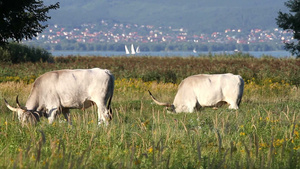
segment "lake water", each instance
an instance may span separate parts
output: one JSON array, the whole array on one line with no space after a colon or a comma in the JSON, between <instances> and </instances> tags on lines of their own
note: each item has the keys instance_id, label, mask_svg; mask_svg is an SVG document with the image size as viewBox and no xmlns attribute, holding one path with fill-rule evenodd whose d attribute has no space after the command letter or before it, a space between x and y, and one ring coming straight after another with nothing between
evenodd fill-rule
<instances>
[{"instance_id":1,"label":"lake water","mask_svg":"<svg viewBox=\"0 0 300 169\"><path fill-rule=\"evenodd\" d=\"M109 56L107 57L114 56L133 56L131 55L127 55L123 52L111 51L48 51L54 56L71 56L69 55L78 56ZM196 56L207 55L210 53L213 55L216 54L231 54L235 53L232 51L226 52L199 52L195 53L191 52L180 52L176 51L168 52L162 51L164 52L143 52L133 55L136 56L162 56L166 57L177 56L181 57ZM256 57L260 57L265 55L279 58L292 57L290 53L286 51L262 51L264 52L256 51L250 51L248 52L242 52L244 53L248 53L253 56Z\"/></svg>"}]
</instances>

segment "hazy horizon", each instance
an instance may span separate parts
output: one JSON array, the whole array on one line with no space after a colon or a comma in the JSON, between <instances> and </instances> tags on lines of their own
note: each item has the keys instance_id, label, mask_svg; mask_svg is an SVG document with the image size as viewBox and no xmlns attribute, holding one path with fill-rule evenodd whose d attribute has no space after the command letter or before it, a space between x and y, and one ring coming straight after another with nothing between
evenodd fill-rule
<instances>
[{"instance_id":1,"label":"hazy horizon","mask_svg":"<svg viewBox=\"0 0 300 169\"><path fill-rule=\"evenodd\" d=\"M258 28L265 29L277 27L275 18L277 17L279 9L283 11L287 10L283 3L287 0L264 0L266 1L254 0L249 1L243 0L227 0L220 2L217 0L208 1L204 0L191 0L187 1L177 0L157 0L149 1L127 0L114 0L110 1L102 0L91 0L83 2L79 0L73 0L72 2L65 0L58 1L52 0L45 0L44 4L52 4L56 2L60 2L60 8L49 13L52 19L47 22L50 24L75 25L86 23L96 23L102 20L111 20L120 23L142 24L147 25L180 27L185 28L192 32L202 31L204 32L208 32L213 29L216 31L223 30L227 28L239 28L243 29Z\"/></svg>"}]
</instances>

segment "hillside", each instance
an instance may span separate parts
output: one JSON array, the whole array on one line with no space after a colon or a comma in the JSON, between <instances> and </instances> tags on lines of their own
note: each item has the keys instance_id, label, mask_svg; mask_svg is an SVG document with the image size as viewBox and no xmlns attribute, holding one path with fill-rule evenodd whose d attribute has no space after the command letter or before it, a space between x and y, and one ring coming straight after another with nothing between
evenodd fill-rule
<instances>
[{"instance_id":1,"label":"hillside","mask_svg":"<svg viewBox=\"0 0 300 169\"><path fill-rule=\"evenodd\" d=\"M279 10L286 10L284 3L286 0L229 0L222 1L218 0L191 0L187 1L183 0L154 0L150 1L130 0L88 0L84 1L78 0L69 1L65 0L60 0L61 8L50 13L52 19L48 22L51 24L78 25L84 23L91 23L100 22L102 19L107 20L112 20L116 22L124 23L143 24L159 26L171 26L175 28L186 28L191 32L206 32L221 31L228 28L239 28L247 30L255 28L267 29L277 27L275 19ZM44 0L45 4L53 3L59 0Z\"/></svg>"}]
</instances>

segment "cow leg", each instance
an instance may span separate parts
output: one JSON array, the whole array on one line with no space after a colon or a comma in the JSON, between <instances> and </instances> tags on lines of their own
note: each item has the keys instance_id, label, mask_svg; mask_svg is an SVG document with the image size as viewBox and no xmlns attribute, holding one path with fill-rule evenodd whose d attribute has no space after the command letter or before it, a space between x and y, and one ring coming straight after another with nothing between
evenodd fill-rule
<instances>
[{"instance_id":1,"label":"cow leg","mask_svg":"<svg viewBox=\"0 0 300 169\"><path fill-rule=\"evenodd\" d=\"M189 112L190 113L194 112L194 111L197 107L197 102L199 107L200 105L196 99L190 99L188 100L187 101L184 106L183 106L185 110L182 112Z\"/></svg>"},{"instance_id":2,"label":"cow leg","mask_svg":"<svg viewBox=\"0 0 300 169\"><path fill-rule=\"evenodd\" d=\"M98 125L102 124L103 122L106 125L108 125L108 121L109 117L107 108L106 107L106 102L104 98L106 96L102 96L101 94L99 95L95 96L97 97L93 97L89 100L95 103L97 107L98 119Z\"/></svg>"},{"instance_id":3,"label":"cow leg","mask_svg":"<svg viewBox=\"0 0 300 169\"><path fill-rule=\"evenodd\" d=\"M72 125L71 117L70 114L70 110L65 108L62 110L62 112L67 122L71 125Z\"/></svg>"},{"instance_id":4,"label":"cow leg","mask_svg":"<svg viewBox=\"0 0 300 169\"><path fill-rule=\"evenodd\" d=\"M239 108L236 102L234 101L229 101L231 102L227 102L230 104L229 109L238 109Z\"/></svg>"},{"instance_id":5,"label":"cow leg","mask_svg":"<svg viewBox=\"0 0 300 169\"><path fill-rule=\"evenodd\" d=\"M98 106L98 125L102 124L104 122L105 125L108 125L108 121L106 115L107 109L106 111L105 105L104 107L100 108L102 107L99 108Z\"/></svg>"},{"instance_id":6,"label":"cow leg","mask_svg":"<svg viewBox=\"0 0 300 169\"><path fill-rule=\"evenodd\" d=\"M108 119L107 121L108 116L107 118L108 110L106 108L105 104L93 101L96 103L98 111L98 125L102 124L104 121L105 125L108 125Z\"/></svg>"}]
</instances>

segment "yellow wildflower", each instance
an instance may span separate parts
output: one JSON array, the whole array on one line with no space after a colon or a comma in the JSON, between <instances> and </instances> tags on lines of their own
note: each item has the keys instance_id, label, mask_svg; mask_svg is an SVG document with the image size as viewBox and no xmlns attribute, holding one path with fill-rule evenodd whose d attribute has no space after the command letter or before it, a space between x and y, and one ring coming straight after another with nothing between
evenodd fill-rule
<instances>
[{"instance_id":1,"label":"yellow wildflower","mask_svg":"<svg viewBox=\"0 0 300 169\"><path fill-rule=\"evenodd\" d=\"M147 153L152 153L153 152L153 148L151 146L147 151L149 152Z\"/></svg>"}]
</instances>

